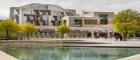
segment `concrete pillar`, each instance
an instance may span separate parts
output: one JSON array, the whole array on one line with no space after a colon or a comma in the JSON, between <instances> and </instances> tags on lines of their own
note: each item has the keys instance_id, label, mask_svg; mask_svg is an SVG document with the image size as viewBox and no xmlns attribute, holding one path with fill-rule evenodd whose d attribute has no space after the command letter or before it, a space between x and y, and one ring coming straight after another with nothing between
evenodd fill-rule
<instances>
[{"instance_id":1,"label":"concrete pillar","mask_svg":"<svg viewBox=\"0 0 140 60\"><path fill-rule=\"evenodd\" d=\"M83 27L85 22L84 21L86 20L82 19L82 25Z\"/></svg>"},{"instance_id":2,"label":"concrete pillar","mask_svg":"<svg viewBox=\"0 0 140 60\"><path fill-rule=\"evenodd\" d=\"M94 37L94 30L92 30L91 35L93 39Z\"/></svg>"},{"instance_id":3,"label":"concrete pillar","mask_svg":"<svg viewBox=\"0 0 140 60\"><path fill-rule=\"evenodd\" d=\"M110 33L111 32L107 31L107 38L110 38Z\"/></svg>"},{"instance_id":4,"label":"concrete pillar","mask_svg":"<svg viewBox=\"0 0 140 60\"><path fill-rule=\"evenodd\" d=\"M112 38L115 38L114 34L116 33L113 31L112 34L113 35Z\"/></svg>"},{"instance_id":5,"label":"concrete pillar","mask_svg":"<svg viewBox=\"0 0 140 60\"><path fill-rule=\"evenodd\" d=\"M77 38L79 38L79 33L76 34Z\"/></svg>"}]
</instances>

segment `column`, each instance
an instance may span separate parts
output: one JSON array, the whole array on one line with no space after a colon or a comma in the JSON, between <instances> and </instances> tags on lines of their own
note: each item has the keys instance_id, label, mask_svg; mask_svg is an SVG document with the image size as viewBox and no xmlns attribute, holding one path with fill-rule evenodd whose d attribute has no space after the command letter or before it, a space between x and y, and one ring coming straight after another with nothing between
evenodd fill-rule
<instances>
[{"instance_id":1,"label":"column","mask_svg":"<svg viewBox=\"0 0 140 60\"><path fill-rule=\"evenodd\" d=\"M107 31L107 38L110 38L110 33L111 32Z\"/></svg>"},{"instance_id":2,"label":"column","mask_svg":"<svg viewBox=\"0 0 140 60\"><path fill-rule=\"evenodd\" d=\"M82 28L84 25L85 21L86 20L82 19Z\"/></svg>"},{"instance_id":3,"label":"column","mask_svg":"<svg viewBox=\"0 0 140 60\"><path fill-rule=\"evenodd\" d=\"M91 33L92 38L96 38L94 36L94 30L92 30Z\"/></svg>"}]
</instances>

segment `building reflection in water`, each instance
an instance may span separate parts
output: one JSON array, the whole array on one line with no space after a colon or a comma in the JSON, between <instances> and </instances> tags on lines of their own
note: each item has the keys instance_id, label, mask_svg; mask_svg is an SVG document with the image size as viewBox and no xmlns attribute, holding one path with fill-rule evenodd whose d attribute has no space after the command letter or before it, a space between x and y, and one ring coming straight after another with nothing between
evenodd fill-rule
<instances>
[{"instance_id":1,"label":"building reflection in water","mask_svg":"<svg viewBox=\"0 0 140 60\"><path fill-rule=\"evenodd\" d=\"M49 48L4 48L0 49L7 53L19 59L20 60L115 60L121 58L126 57L140 53L140 51L139 53L140 49L138 48L99 48L83 47L79 48L75 47L67 48L61 47L53 48L55 47L51 47Z\"/></svg>"}]
</instances>

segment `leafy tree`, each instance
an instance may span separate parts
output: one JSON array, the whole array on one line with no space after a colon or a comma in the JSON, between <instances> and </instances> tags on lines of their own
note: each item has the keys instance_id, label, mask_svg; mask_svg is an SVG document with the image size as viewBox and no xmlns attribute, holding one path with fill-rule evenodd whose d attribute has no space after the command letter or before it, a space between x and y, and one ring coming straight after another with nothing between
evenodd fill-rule
<instances>
[{"instance_id":1,"label":"leafy tree","mask_svg":"<svg viewBox=\"0 0 140 60\"><path fill-rule=\"evenodd\" d=\"M11 19L3 19L2 21L1 19L0 26L0 33L5 34L6 34L6 39L9 39L10 35L11 34L18 33L18 32L20 29L19 25L13 20Z\"/></svg>"},{"instance_id":2,"label":"leafy tree","mask_svg":"<svg viewBox=\"0 0 140 60\"><path fill-rule=\"evenodd\" d=\"M115 16L113 20L113 25L115 32L120 33L123 37L124 40L126 40L126 38L128 35L129 34L136 33L134 32L138 31L138 27L140 27L140 25L138 25L139 23L140 15L139 17L140 14L135 10L129 9L125 9L127 10L124 10L115 15Z\"/></svg>"},{"instance_id":3,"label":"leafy tree","mask_svg":"<svg viewBox=\"0 0 140 60\"><path fill-rule=\"evenodd\" d=\"M26 23L28 24L24 24L20 25L21 29L20 33L22 33L26 35L27 35L28 40L29 38L29 34L33 32L36 32L37 30L37 28L32 24Z\"/></svg>"},{"instance_id":4,"label":"leafy tree","mask_svg":"<svg viewBox=\"0 0 140 60\"><path fill-rule=\"evenodd\" d=\"M69 32L70 30L70 28L64 24L59 24L61 25L57 26L56 32L60 33L62 38L64 37L64 34Z\"/></svg>"}]
</instances>

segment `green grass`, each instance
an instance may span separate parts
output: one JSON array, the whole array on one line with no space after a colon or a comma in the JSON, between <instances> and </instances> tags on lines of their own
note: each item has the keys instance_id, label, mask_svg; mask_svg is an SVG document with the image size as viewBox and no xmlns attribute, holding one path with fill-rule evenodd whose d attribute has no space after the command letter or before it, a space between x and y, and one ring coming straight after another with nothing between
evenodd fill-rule
<instances>
[{"instance_id":1,"label":"green grass","mask_svg":"<svg viewBox=\"0 0 140 60\"><path fill-rule=\"evenodd\" d=\"M6 36L0 36L0 40L15 40L18 38L15 36L10 36L9 39L6 38Z\"/></svg>"}]
</instances>

